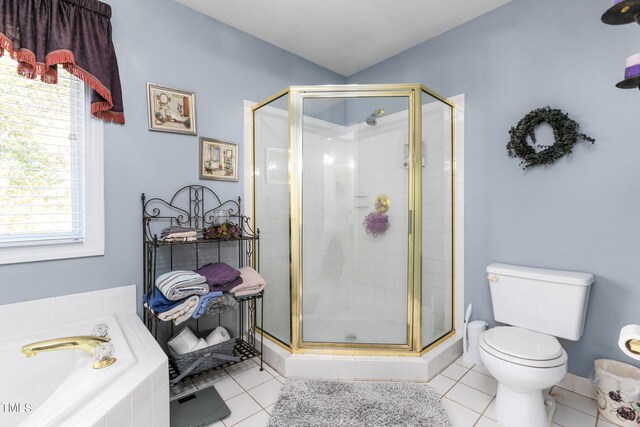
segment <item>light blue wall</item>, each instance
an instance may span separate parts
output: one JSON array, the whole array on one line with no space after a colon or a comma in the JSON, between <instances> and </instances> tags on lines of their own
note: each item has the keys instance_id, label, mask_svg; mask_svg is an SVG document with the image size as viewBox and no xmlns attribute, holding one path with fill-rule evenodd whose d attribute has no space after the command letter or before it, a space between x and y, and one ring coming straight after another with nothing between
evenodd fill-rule
<instances>
[{"instance_id":1,"label":"light blue wall","mask_svg":"<svg viewBox=\"0 0 640 427\"><path fill-rule=\"evenodd\" d=\"M198 135L243 144L243 99L259 101L291 85L345 83L343 77L169 0L106 0L113 8L113 36L118 56L123 89L126 126L105 125L105 168L106 254L102 257L0 266L0 304L101 289L134 283L140 286L142 282L142 255L140 194L167 197L184 185L198 182L198 137L147 131L146 81L180 89L196 91ZM226 198L236 198L243 190L242 182L201 181ZM240 148L240 166L244 154Z\"/></svg>"},{"instance_id":2,"label":"light blue wall","mask_svg":"<svg viewBox=\"0 0 640 427\"><path fill-rule=\"evenodd\" d=\"M640 146L637 131L640 97L639 91L621 91L612 86L622 77L625 57L640 50L640 30L637 26L609 27L598 20L609 1L585 2L577 0L516 0L507 5L347 79L349 83L423 83L445 95L466 94L465 237L466 302L474 303L474 318L493 318L484 267L494 261L594 272L598 282L593 286L585 333L580 343L563 343L570 356L569 370L587 376L594 358L605 357L631 362L614 345L621 325L640 321L640 275L635 267L640 259L640 197L638 193ZM114 40L119 57L127 121L125 127L106 125L105 155L106 253L104 257L0 266L1 304L142 282L139 194L167 195L183 185L197 182L198 138L147 131L145 82L149 81L197 92L198 134L241 144L243 136L243 99L261 100L289 85L343 83L344 78L168 0L108 0L114 10ZM583 130L598 140L595 146L580 143L573 154L550 167L523 172L505 153L509 129L527 112L545 104L561 108L581 123ZM209 182L227 198L241 193L243 184Z\"/></svg>"},{"instance_id":3,"label":"light blue wall","mask_svg":"<svg viewBox=\"0 0 640 427\"><path fill-rule=\"evenodd\" d=\"M633 363L616 347L618 332L624 324L640 322L640 167L640 140L638 136L640 92L636 90L618 90L613 85L623 77L625 57L640 51L640 27L633 25L615 27L602 24L599 17L612 1L550 0L516 0L496 10L355 75L347 83L390 83L421 82L447 96L465 93L466 110L465 115L465 303L473 303L474 318L493 319L485 268L492 261L591 272L596 275L583 337L578 343L562 342L569 355L569 371L584 376L588 375L594 359L604 357ZM571 155L551 166L522 171L518 166L518 160L507 157L508 130L527 112L545 105L561 108L580 123L583 131L597 139L596 145L580 143Z\"/></svg>"}]
</instances>

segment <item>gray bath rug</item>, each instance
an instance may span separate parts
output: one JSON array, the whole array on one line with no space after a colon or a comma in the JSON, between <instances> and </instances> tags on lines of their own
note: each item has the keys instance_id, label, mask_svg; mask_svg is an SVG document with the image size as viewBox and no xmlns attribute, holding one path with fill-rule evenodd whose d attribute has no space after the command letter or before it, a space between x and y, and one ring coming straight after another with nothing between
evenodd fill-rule
<instances>
[{"instance_id":1,"label":"gray bath rug","mask_svg":"<svg viewBox=\"0 0 640 427\"><path fill-rule=\"evenodd\" d=\"M282 387L281 394L269 420L269 427L349 426L376 427L400 426L407 427L449 427L450 423L437 393L430 385L415 383L347 381L308 379L288 379Z\"/></svg>"}]
</instances>

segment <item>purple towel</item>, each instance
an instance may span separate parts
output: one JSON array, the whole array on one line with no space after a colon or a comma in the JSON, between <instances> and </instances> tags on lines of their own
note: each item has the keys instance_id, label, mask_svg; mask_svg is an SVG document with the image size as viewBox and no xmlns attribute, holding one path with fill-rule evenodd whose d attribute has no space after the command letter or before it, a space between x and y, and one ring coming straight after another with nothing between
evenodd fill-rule
<instances>
[{"instance_id":1,"label":"purple towel","mask_svg":"<svg viewBox=\"0 0 640 427\"><path fill-rule=\"evenodd\" d=\"M243 283L243 279L241 277L237 277L235 280L219 286L212 286L209 288L213 291L220 291L227 292Z\"/></svg>"},{"instance_id":2,"label":"purple towel","mask_svg":"<svg viewBox=\"0 0 640 427\"><path fill-rule=\"evenodd\" d=\"M225 263L220 262L218 263L214 263L208 264L200 268L197 272L206 278L206 281L210 288L210 291L227 291L237 286L243 282L240 276L240 271L237 270Z\"/></svg>"}]
</instances>

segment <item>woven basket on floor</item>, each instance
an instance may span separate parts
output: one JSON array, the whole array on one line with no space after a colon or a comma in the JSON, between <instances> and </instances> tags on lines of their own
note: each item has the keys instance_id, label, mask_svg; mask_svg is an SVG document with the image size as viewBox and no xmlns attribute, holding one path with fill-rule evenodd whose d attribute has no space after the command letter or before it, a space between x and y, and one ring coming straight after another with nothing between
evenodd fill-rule
<instances>
[{"instance_id":1,"label":"woven basket on floor","mask_svg":"<svg viewBox=\"0 0 640 427\"><path fill-rule=\"evenodd\" d=\"M175 384L187 376L195 374L218 366L230 362L236 362L240 361L240 357L234 355L234 350L237 339L232 336L230 331L230 339L221 343L188 353L180 354L174 352L172 348L168 346L169 355L172 363L179 375L175 378L171 380L171 384ZM208 330L195 333L198 338L204 338L213 330Z\"/></svg>"}]
</instances>

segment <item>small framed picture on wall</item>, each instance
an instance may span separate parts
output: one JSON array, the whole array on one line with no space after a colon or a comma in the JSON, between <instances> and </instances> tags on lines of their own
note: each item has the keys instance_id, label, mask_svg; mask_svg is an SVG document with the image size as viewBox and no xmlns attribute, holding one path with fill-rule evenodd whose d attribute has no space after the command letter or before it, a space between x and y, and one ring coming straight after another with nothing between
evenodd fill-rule
<instances>
[{"instance_id":1,"label":"small framed picture on wall","mask_svg":"<svg viewBox=\"0 0 640 427\"><path fill-rule=\"evenodd\" d=\"M149 130L156 131L196 135L195 97L195 93L191 92L168 88L151 83L147 83L148 106L149 122Z\"/></svg>"},{"instance_id":2,"label":"small framed picture on wall","mask_svg":"<svg viewBox=\"0 0 640 427\"><path fill-rule=\"evenodd\" d=\"M199 158L200 178L213 180L238 181L238 157L237 144L219 141L214 139L200 137L200 154Z\"/></svg>"}]
</instances>

